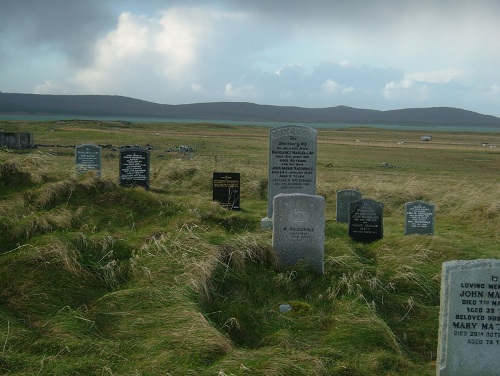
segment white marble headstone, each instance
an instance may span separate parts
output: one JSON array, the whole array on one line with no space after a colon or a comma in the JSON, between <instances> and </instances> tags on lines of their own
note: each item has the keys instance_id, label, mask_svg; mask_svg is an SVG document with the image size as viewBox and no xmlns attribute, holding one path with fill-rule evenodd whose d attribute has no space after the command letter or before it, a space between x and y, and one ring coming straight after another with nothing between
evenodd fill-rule
<instances>
[{"instance_id":1,"label":"white marble headstone","mask_svg":"<svg viewBox=\"0 0 500 376\"><path fill-rule=\"evenodd\" d=\"M457 261L444 262L442 266L441 295L437 376L500 375L500 260L492 259L481 259L479 260Z\"/></svg>"}]
</instances>

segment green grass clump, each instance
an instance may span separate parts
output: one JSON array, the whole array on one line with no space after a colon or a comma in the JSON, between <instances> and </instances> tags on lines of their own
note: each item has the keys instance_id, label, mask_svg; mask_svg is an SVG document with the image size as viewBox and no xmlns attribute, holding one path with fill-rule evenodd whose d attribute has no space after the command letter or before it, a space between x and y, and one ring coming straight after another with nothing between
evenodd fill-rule
<instances>
[{"instance_id":1,"label":"green grass clump","mask_svg":"<svg viewBox=\"0 0 500 376\"><path fill-rule=\"evenodd\" d=\"M419 133L364 129L320 130L318 141L317 191L326 198L325 275L317 276L300 263L287 271L277 269L270 231L260 229L260 221L267 213L267 164L268 128L217 126L206 124L132 124L70 121L66 122L4 124L22 131L33 131L38 144L67 146L42 148L36 151L0 151L0 374L115 375L435 375L441 262L453 259L496 258L500 241L498 227L500 213L499 190L500 153L480 147L479 140L500 141L498 134L436 133L431 144L418 144ZM118 151L104 148L102 179L89 174L75 175L73 144L152 145L150 190L118 186ZM358 244L347 237L347 225L335 221L336 192L346 188L359 189L364 196L384 203L384 238L371 244ZM404 203L420 199L436 204L435 236L404 236ZM241 172L241 211L228 211L212 201L212 172ZM167 150L177 145L195 146L195 154L187 156ZM382 167L384 161L399 168Z\"/></svg>"}]
</instances>

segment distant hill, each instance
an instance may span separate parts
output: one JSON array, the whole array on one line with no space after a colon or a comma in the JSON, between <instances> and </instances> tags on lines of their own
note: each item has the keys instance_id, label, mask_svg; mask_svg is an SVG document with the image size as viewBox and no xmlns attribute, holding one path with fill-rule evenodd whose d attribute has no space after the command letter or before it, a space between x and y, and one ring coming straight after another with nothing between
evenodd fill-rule
<instances>
[{"instance_id":1,"label":"distant hill","mask_svg":"<svg viewBox=\"0 0 500 376\"><path fill-rule=\"evenodd\" d=\"M49 115L120 117L138 117L207 120L252 121L319 123L429 125L482 126L500 127L500 118L457 108L444 107L416 108L384 111L363 109L341 106L322 108L308 108L284 106L261 105L243 102L220 102L174 105L160 104L122 96L94 95L45 95L4 93L0 93L0 114Z\"/></svg>"}]
</instances>

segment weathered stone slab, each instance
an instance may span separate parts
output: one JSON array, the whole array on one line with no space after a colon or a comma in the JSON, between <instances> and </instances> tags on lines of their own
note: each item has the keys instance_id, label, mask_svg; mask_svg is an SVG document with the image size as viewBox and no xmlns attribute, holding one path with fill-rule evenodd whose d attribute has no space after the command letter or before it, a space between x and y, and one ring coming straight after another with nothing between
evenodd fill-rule
<instances>
[{"instance_id":1,"label":"weathered stone slab","mask_svg":"<svg viewBox=\"0 0 500 376\"><path fill-rule=\"evenodd\" d=\"M336 215L336 222L348 223L349 213L349 202L356 201L362 199L362 193L356 190L348 189L342 190L337 192Z\"/></svg>"},{"instance_id":2,"label":"weathered stone slab","mask_svg":"<svg viewBox=\"0 0 500 376\"><path fill-rule=\"evenodd\" d=\"M384 238L383 237L383 204L371 199L361 199L361 200L350 202L349 222L348 220L349 235L352 239L361 242L367 243Z\"/></svg>"},{"instance_id":3,"label":"weathered stone slab","mask_svg":"<svg viewBox=\"0 0 500 376\"><path fill-rule=\"evenodd\" d=\"M481 260L451 261L443 263L442 267L438 354L437 367L437 376L500 375L500 260L491 259Z\"/></svg>"},{"instance_id":4,"label":"weathered stone slab","mask_svg":"<svg viewBox=\"0 0 500 376\"><path fill-rule=\"evenodd\" d=\"M232 210L240 210L240 173L213 172L213 201L218 201L222 207Z\"/></svg>"},{"instance_id":5,"label":"weathered stone slab","mask_svg":"<svg viewBox=\"0 0 500 376\"><path fill-rule=\"evenodd\" d=\"M269 168L268 191L268 209L267 218L262 219L262 227L271 227L273 214L273 199L278 194L282 194L299 193L312 195L316 195L316 166L317 144L317 133L316 129L303 126L289 125L270 129L269 141Z\"/></svg>"},{"instance_id":6,"label":"weathered stone slab","mask_svg":"<svg viewBox=\"0 0 500 376\"><path fill-rule=\"evenodd\" d=\"M279 194L274 197L273 203L274 207L273 228L273 236L272 240L273 248L277 256L279 268L284 268L292 266L303 260L312 270L322 275L324 271L325 214L325 200L322 196L294 193L296 194Z\"/></svg>"},{"instance_id":7,"label":"weathered stone slab","mask_svg":"<svg viewBox=\"0 0 500 376\"><path fill-rule=\"evenodd\" d=\"M149 186L150 158L150 153L147 149L139 147L128 147L120 149L119 169L120 179L120 185L125 186L141 186L148 190Z\"/></svg>"},{"instance_id":8,"label":"weathered stone slab","mask_svg":"<svg viewBox=\"0 0 500 376\"><path fill-rule=\"evenodd\" d=\"M76 172L79 174L84 173L90 171L95 171L96 178L101 176L102 161L101 163L101 147L99 146L87 144L83 144L75 146L75 158Z\"/></svg>"},{"instance_id":9,"label":"weathered stone slab","mask_svg":"<svg viewBox=\"0 0 500 376\"><path fill-rule=\"evenodd\" d=\"M413 234L430 235L434 235L434 205L423 201L414 201L405 204L405 235Z\"/></svg>"},{"instance_id":10,"label":"weathered stone slab","mask_svg":"<svg viewBox=\"0 0 500 376\"><path fill-rule=\"evenodd\" d=\"M33 133L19 132L6 132L0 131L0 147L6 147L12 149L32 148L35 146L34 143Z\"/></svg>"}]
</instances>

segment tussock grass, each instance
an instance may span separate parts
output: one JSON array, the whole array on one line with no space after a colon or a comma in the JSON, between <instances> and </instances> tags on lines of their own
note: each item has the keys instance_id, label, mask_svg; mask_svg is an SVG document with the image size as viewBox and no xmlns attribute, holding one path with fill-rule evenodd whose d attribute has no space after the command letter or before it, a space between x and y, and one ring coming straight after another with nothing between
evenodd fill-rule
<instances>
[{"instance_id":1,"label":"tussock grass","mask_svg":"<svg viewBox=\"0 0 500 376\"><path fill-rule=\"evenodd\" d=\"M286 271L277 270L271 246L271 232L259 228L267 209L267 165L268 129L257 127L217 127L210 125L147 124L119 129L105 124L69 122L32 127L41 143L70 145L85 142L122 145L152 143L151 190L118 187L118 153L108 150L101 180L89 174L75 176L72 149L68 148L45 152L0 152L0 345L0 374L142 375L153 374L212 375L435 375L441 263L449 259L496 258L500 241L498 230L500 154L471 148L464 150L436 143L432 148L396 147L398 141L419 134L356 129L339 132L322 129L318 152L317 192L327 198L326 218L325 275L316 277L300 264ZM357 244L347 237L347 225L335 222L336 191L349 188L358 189L364 196L384 203L384 238L371 244ZM436 204L435 236L403 236L404 203L420 199ZM242 211L229 211L212 202L212 172L241 172ZM190 158L178 159L171 155L155 158L166 146L203 144ZM381 168L383 161L402 168ZM469 138L459 134L461 144Z\"/></svg>"}]
</instances>

